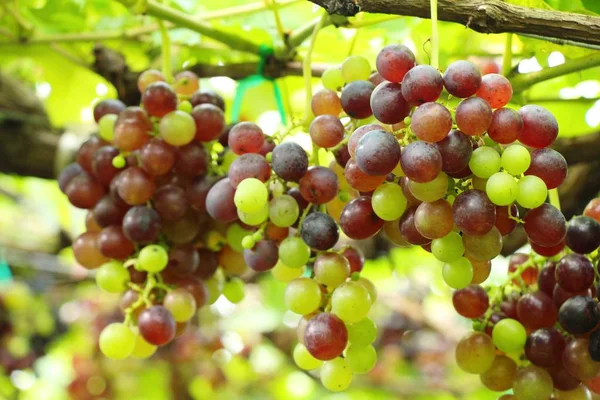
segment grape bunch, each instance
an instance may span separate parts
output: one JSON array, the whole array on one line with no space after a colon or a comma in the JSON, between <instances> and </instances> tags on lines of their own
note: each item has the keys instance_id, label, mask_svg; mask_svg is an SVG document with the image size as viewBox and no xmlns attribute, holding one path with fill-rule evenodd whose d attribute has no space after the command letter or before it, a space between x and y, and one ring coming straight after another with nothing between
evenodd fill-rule
<instances>
[{"instance_id":1,"label":"grape bunch","mask_svg":"<svg viewBox=\"0 0 600 400\"><path fill-rule=\"evenodd\" d=\"M600 310L598 300L598 267L600 239L600 199L593 199L582 214L569 221L564 237L567 248L549 258L537 253L512 255L509 261L509 278L504 285L486 290L476 284L453 292L453 304L459 314L474 321L474 331L462 338L456 347L456 359L458 366L467 372L480 375L482 383L491 390L500 391L513 390L514 395L505 395L501 399L591 399L590 389L596 392L600 389Z\"/></svg>"},{"instance_id":2,"label":"grape bunch","mask_svg":"<svg viewBox=\"0 0 600 400\"><path fill-rule=\"evenodd\" d=\"M199 89L197 75L183 71L169 83L159 71L149 70L139 76L142 105L128 107L116 100L103 100L93 110L100 132L81 146L75 162L64 169L59 179L60 187L74 206L87 209L86 232L72 243L76 260L86 268L95 269L98 286L111 293L122 293L123 323L111 323L100 335L100 349L110 358L147 357L182 331L198 309L215 301L221 294L235 304L244 298L243 274L270 271L275 278L286 283L285 305L301 317L297 330L299 342L293 350L294 361L304 370L319 370L323 386L335 392L349 387L354 375L368 373L376 363L375 341L378 330L368 314L377 297L374 285L360 274L365 260L358 249L345 241L369 239L381 231L397 246L421 246L443 262L442 276L458 297L463 293L488 296L480 286L490 273L491 260L502 251L502 238L522 223L535 253L549 258L564 251L569 238L563 213L546 201L548 191L559 186L567 175L566 160L549 147L558 135L558 123L549 111L529 104L516 111L506 107L512 96L511 82L499 74L482 75L470 61L456 61L443 74L429 65L417 65L412 51L401 44L384 47L376 58L376 73L365 58L351 55L338 67L327 69L322 76L323 88L315 93L310 104L314 119L269 137L253 122L225 123L223 99L213 92ZM298 128L305 128L312 141L312 156L294 138ZM528 210L521 221L518 207ZM332 162L322 162L324 152Z\"/></svg>"}]
</instances>

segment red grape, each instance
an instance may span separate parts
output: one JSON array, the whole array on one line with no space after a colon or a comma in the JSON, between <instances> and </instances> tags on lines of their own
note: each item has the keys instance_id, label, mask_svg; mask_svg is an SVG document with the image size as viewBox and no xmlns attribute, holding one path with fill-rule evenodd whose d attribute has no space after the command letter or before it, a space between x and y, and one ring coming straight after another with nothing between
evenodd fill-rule
<instances>
[{"instance_id":1,"label":"red grape","mask_svg":"<svg viewBox=\"0 0 600 400\"><path fill-rule=\"evenodd\" d=\"M439 97L443 89L444 81L439 71L433 67L428 65L418 65L407 72L402 81L402 94L410 105L420 105L429 102L435 102Z\"/></svg>"},{"instance_id":2,"label":"red grape","mask_svg":"<svg viewBox=\"0 0 600 400\"><path fill-rule=\"evenodd\" d=\"M468 61L460 60L449 65L444 74L443 79L446 90L453 96L461 98L466 98L475 94L481 83L482 79L482 75L476 66L472 63Z\"/></svg>"},{"instance_id":3,"label":"red grape","mask_svg":"<svg viewBox=\"0 0 600 400\"><path fill-rule=\"evenodd\" d=\"M379 74L385 79L391 82L400 83L408 71L416 65L414 53L407 47L401 44L393 44L384 47L378 54L376 60L376 67Z\"/></svg>"}]
</instances>

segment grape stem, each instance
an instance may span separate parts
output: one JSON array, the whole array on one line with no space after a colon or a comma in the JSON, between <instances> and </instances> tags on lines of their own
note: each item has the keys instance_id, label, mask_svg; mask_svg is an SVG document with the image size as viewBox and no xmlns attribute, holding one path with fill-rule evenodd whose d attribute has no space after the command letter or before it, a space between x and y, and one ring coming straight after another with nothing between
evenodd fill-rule
<instances>
[{"instance_id":1,"label":"grape stem","mask_svg":"<svg viewBox=\"0 0 600 400\"><path fill-rule=\"evenodd\" d=\"M439 69L439 42L438 19L438 0L430 0L431 14L431 33L432 55L431 64L434 68Z\"/></svg>"},{"instance_id":2,"label":"grape stem","mask_svg":"<svg viewBox=\"0 0 600 400\"><path fill-rule=\"evenodd\" d=\"M173 76L171 66L170 40L168 31L165 26L164 22L158 18L158 23L160 31L161 37L161 48L162 52L161 56L162 64L162 71L166 81L170 83L173 82Z\"/></svg>"},{"instance_id":3,"label":"grape stem","mask_svg":"<svg viewBox=\"0 0 600 400\"><path fill-rule=\"evenodd\" d=\"M130 285L133 289L139 292L139 297L134 303L125 310L125 315L124 324L131 324L133 311L144 304L148 307L152 307L152 300L151 298L153 289L157 288L169 293L170 289L163 281L160 273L148 273L145 286L143 290L137 284L134 288L131 283Z\"/></svg>"},{"instance_id":4,"label":"grape stem","mask_svg":"<svg viewBox=\"0 0 600 400\"><path fill-rule=\"evenodd\" d=\"M310 211L312 207L311 205L308 205L304 210L301 216L298 224L298 228L296 232L296 236L299 236L301 231L301 227L304 220Z\"/></svg>"},{"instance_id":5,"label":"grape stem","mask_svg":"<svg viewBox=\"0 0 600 400\"><path fill-rule=\"evenodd\" d=\"M512 51L513 35L512 33L508 33L506 37L505 44L503 62L502 72L504 76L508 76L512 69L512 61L513 55Z\"/></svg>"},{"instance_id":6,"label":"grape stem","mask_svg":"<svg viewBox=\"0 0 600 400\"><path fill-rule=\"evenodd\" d=\"M328 13L324 12L313 30L309 46L303 61L303 74L305 89L305 111L303 121L303 125L308 126L308 125L312 118L311 106L312 94L312 73L311 64L312 54L318 34L325 22L325 21L329 19Z\"/></svg>"},{"instance_id":7,"label":"grape stem","mask_svg":"<svg viewBox=\"0 0 600 400\"><path fill-rule=\"evenodd\" d=\"M266 7L271 9L273 13L278 33L283 41L285 42L286 36L285 30L279 13L279 5L278 5L276 0L264 0L265 5Z\"/></svg>"}]
</instances>

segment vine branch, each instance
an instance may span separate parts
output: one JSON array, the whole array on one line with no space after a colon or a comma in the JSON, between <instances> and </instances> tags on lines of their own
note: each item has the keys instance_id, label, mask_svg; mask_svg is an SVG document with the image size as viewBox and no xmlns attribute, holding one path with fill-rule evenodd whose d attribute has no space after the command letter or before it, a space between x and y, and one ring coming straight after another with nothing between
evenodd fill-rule
<instances>
[{"instance_id":1,"label":"vine branch","mask_svg":"<svg viewBox=\"0 0 600 400\"><path fill-rule=\"evenodd\" d=\"M481 33L521 33L595 45L600 45L600 17L542 9L536 9L514 5L500 0L439 0L439 20L459 23ZM324 8L331 14L339 14L345 16L354 16L360 11L375 13L392 14L425 18L430 18L430 0L309 0Z\"/></svg>"}]
</instances>

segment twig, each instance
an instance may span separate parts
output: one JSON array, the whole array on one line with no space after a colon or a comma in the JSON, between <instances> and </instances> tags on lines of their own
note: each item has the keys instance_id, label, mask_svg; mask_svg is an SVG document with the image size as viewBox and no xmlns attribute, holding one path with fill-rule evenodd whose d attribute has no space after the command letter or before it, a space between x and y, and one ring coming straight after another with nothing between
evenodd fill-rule
<instances>
[{"instance_id":1,"label":"twig","mask_svg":"<svg viewBox=\"0 0 600 400\"><path fill-rule=\"evenodd\" d=\"M305 107L303 123L307 126L311 118L312 113L311 111L312 89L312 73L311 64L312 52L314 48L318 34L324 24L329 18L325 12L315 26L312 34L310 43L303 61L303 73L305 89Z\"/></svg>"},{"instance_id":2,"label":"twig","mask_svg":"<svg viewBox=\"0 0 600 400\"><path fill-rule=\"evenodd\" d=\"M508 33L506 37L505 44L503 60L502 72L504 76L508 76L512 70L512 62L513 56L512 52L513 34Z\"/></svg>"}]
</instances>

